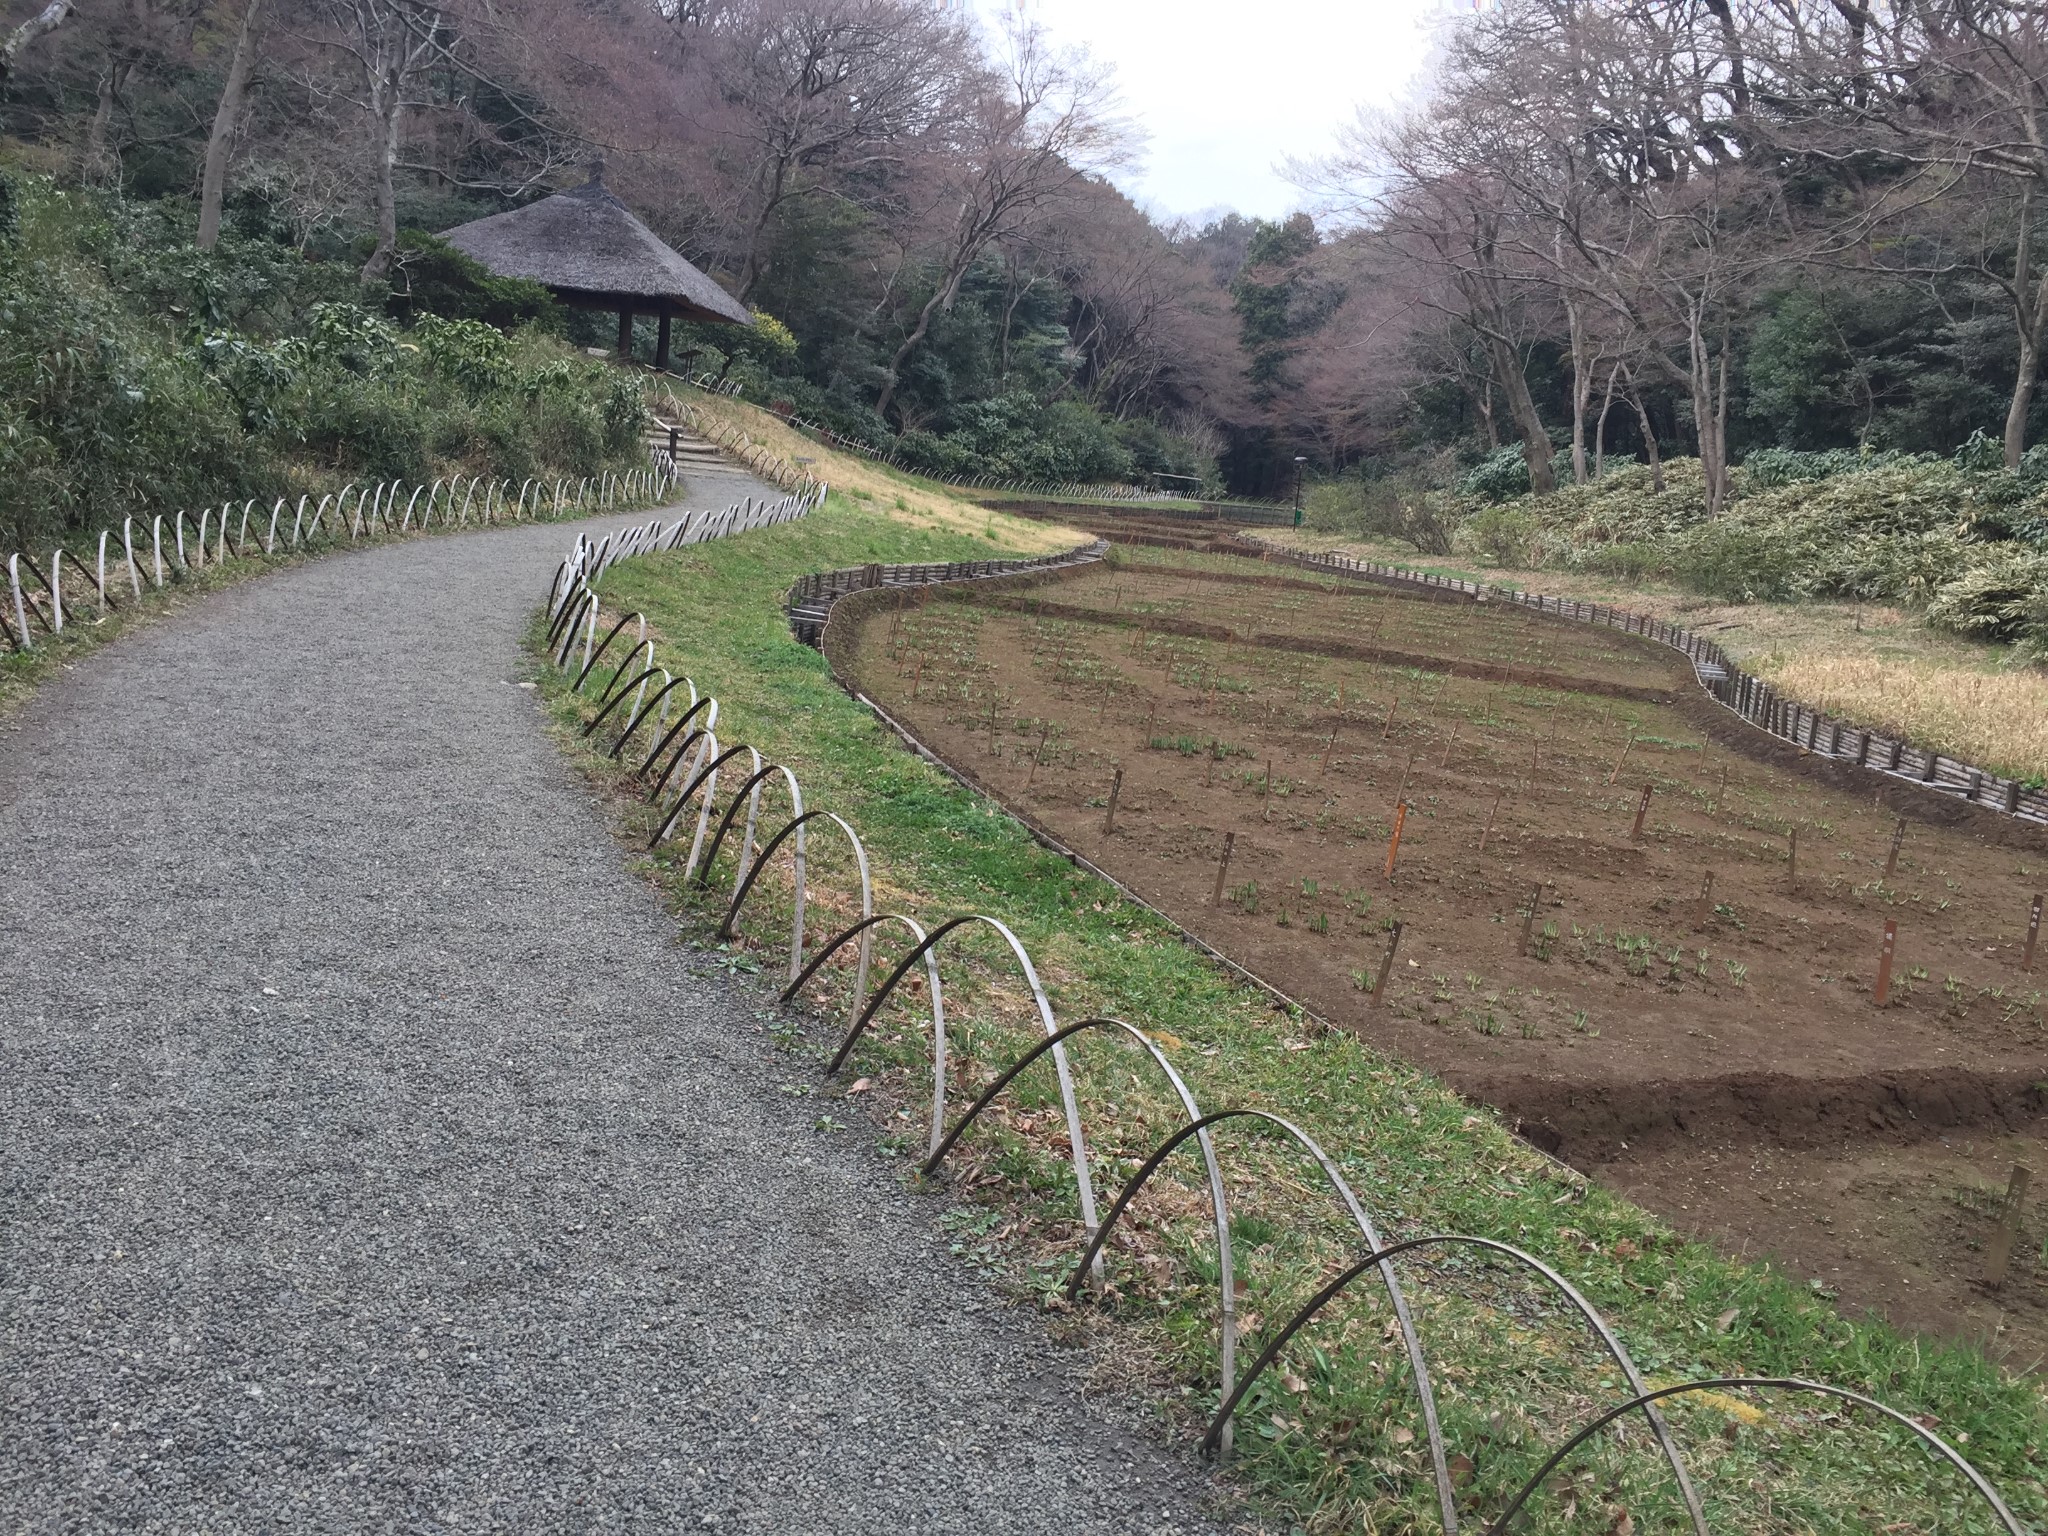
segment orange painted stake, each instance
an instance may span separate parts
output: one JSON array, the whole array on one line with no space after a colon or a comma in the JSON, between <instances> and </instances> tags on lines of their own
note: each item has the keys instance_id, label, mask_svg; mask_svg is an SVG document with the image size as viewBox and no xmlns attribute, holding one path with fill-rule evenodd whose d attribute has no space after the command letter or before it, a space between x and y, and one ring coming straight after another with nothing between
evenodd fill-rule
<instances>
[{"instance_id":1,"label":"orange painted stake","mask_svg":"<svg viewBox=\"0 0 2048 1536\"><path fill-rule=\"evenodd\" d=\"M1645 817L1652 798L1653 786L1645 785L1641 794L1631 834L1631 841L1640 841L1642 837Z\"/></svg>"},{"instance_id":2,"label":"orange painted stake","mask_svg":"<svg viewBox=\"0 0 2048 1536\"><path fill-rule=\"evenodd\" d=\"M1385 865L1384 876L1389 882L1393 878L1403 829L1408 809L1405 799L1397 805L1391 838Z\"/></svg>"},{"instance_id":3,"label":"orange painted stake","mask_svg":"<svg viewBox=\"0 0 2048 1536\"><path fill-rule=\"evenodd\" d=\"M1227 832L1215 880L1210 903L1212 907L1221 907L1226 876L1234 846L1234 832Z\"/></svg>"},{"instance_id":4,"label":"orange painted stake","mask_svg":"<svg viewBox=\"0 0 2048 1536\"><path fill-rule=\"evenodd\" d=\"M1888 1004L1897 930L1896 921L1887 919L1884 926L1875 993L1875 1004L1881 1008Z\"/></svg>"},{"instance_id":5,"label":"orange painted stake","mask_svg":"<svg viewBox=\"0 0 2048 1536\"><path fill-rule=\"evenodd\" d=\"M2023 971L2031 972L2033 968L2036 945L2042 923L2043 907L2043 895L2036 894L2032 901L2027 937L2025 943L2021 967Z\"/></svg>"},{"instance_id":6,"label":"orange painted stake","mask_svg":"<svg viewBox=\"0 0 2048 1536\"><path fill-rule=\"evenodd\" d=\"M1385 957L1370 995L1372 1007L1376 1008L1380 1005L1388 980L1393 968L1405 925L1397 920L1393 927Z\"/></svg>"}]
</instances>

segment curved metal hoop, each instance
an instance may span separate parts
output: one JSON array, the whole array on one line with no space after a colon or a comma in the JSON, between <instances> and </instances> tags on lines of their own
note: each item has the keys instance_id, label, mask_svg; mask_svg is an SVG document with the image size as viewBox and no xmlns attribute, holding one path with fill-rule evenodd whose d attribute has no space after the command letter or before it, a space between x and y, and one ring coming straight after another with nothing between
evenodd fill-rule
<instances>
[{"instance_id":1,"label":"curved metal hoop","mask_svg":"<svg viewBox=\"0 0 2048 1536\"><path fill-rule=\"evenodd\" d=\"M875 927L895 921L909 929L914 943L924 945L928 934L915 920L901 914L887 913L865 917L828 941L777 999L783 1005L793 1000L838 950L857 937L864 941L860 977L864 980L867 969L867 943ZM947 1051L941 978L935 955L927 948L924 954L924 964L930 988L934 1031L934 1063L933 1108L929 1145L936 1149L943 1120L946 1089ZM860 990L856 990L853 1011L858 1011L865 1000Z\"/></svg>"},{"instance_id":2,"label":"curved metal hoop","mask_svg":"<svg viewBox=\"0 0 2048 1536\"><path fill-rule=\"evenodd\" d=\"M595 649L578 675L571 690L579 693L592 670L627 624L636 618L640 618L644 627L644 616L636 612L623 615L606 635L604 639Z\"/></svg>"},{"instance_id":3,"label":"curved metal hoop","mask_svg":"<svg viewBox=\"0 0 2048 1536\"><path fill-rule=\"evenodd\" d=\"M649 852L664 840L696 791L714 777L721 766L744 752L752 752L752 748L743 744L715 754L707 765L700 767L677 796L672 808L660 825L648 845ZM691 734L715 746L716 738L707 730ZM689 744L687 740L677 754L678 762ZM708 797L703 811L708 818ZM705 828L700 824L699 832L700 838ZM694 871L694 847L693 862L689 873Z\"/></svg>"},{"instance_id":4,"label":"curved metal hoop","mask_svg":"<svg viewBox=\"0 0 2048 1536\"><path fill-rule=\"evenodd\" d=\"M1090 1264L1096 1262L1110 1230L1154 1172L1192 1135L1199 1135L1213 1181L1221 1182L1207 1128L1234 1119L1253 1119L1278 1128L1294 1140L1316 1161L1371 1250L1381 1247L1380 1235L1352 1189L1323 1149L1300 1126L1261 1109L1236 1108L1197 1118L1167 1138L1131 1177L1070 1279L1067 1288L1068 1301L1074 1301ZM1453 1534L1458 1528L1454 1497L1431 1373L1399 1281L1390 1262L1378 1266L1403 1339L1424 1421L1444 1529ZM1227 1453L1232 1428L1227 1423L1218 1445ZM1233 1389L1227 1380L1220 1391L1227 1398Z\"/></svg>"},{"instance_id":5,"label":"curved metal hoop","mask_svg":"<svg viewBox=\"0 0 2048 1536\"><path fill-rule=\"evenodd\" d=\"M1639 1394L1647 1391L1632 1361L1604 1320L1561 1275L1525 1251L1497 1240L1461 1234L1432 1234L1383 1247L1348 1268L1301 1307L1265 1349L1233 1393L1223 1401L1204 1438L1204 1451L1213 1453L1235 1408L1258 1378L1299 1331L1367 1270L1379 1268L1401 1253L1437 1246L1467 1246L1501 1254L1536 1272L1560 1291L1595 1331ZM1664 1419L1653 1407L1654 1395L1639 1404L1662 1446L1688 1502L1696 1527L1704 1533L1704 1516Z\"/></svg>"},{"instance_id":6,"label":"curved metal hoop","mask_svg":"<svg viewBox=\"0 0 2048 1536\"><path fill-rule=\"evenodd\" d=\"M607 754L608 758L616 759L640 724L655 713L669 694L675 689L688 684L694 697L694 684L689 678L672 676L643 706L637 706L627 722L621 734Z\"/></svg>"},{"instance_id":7,"label":"curved metal hoop","mask_svg":"<svg viewBox=\"0 0 2048 1536\"><path fill-rule=\"evenodd\" d=\"M1059 1035L1060 1029L1030 956L1016 935L999 920L980 913L952 918L942 924L904 958L864 1006L826 1070L826 1076L835 1076L876 1013L915 963L956 930L973 923L993 928L1004 940L1019 963L1031 992L1046 1036ZM1069 1143L1084 1230L1091 1238L1097 1226L1095 1198L1087 1161L1086 1146L1070 1069L1062 1042L1055 1041L1050 1044L1066 1114Z\"/></svg>"},{"instance_id":8,"label":"curved metal hoop","mask_svg":"<svg viewBox=\"0 0 2048 1536\"><path fill-rule=\"evenodd\" d=\"M763 764L757 753L753 770L748 779L734 790L731 802L709 844L699 882L700 888L708 887L712 867L744 799L748 809L747 824L735 871L734 888L737 893L747 873L752 856L759 806L761 786L779 772L783 776L789 794L792 817L807 821L801 788L791 769L779 764ZM799 835L798 872L802 872L802 839ZM861 862L865 870L864 849ZM871 907L862 914L871 915Z\"/></svg>"},{"instance_id":9,"label":"curved metal hoop","mask_svg":"<svg viewBox=\"0 0 2048 1536\"><path fill-rule=\"evenodd\" d=\"M649 667L636 677L615 690L610 684L607 688L607 700L592 720L585 725L579 735L588 738L597 728L618 706L629 698L636 685L663 673L664 669L657 667Z\"/></svg>"},{"instance_id":10,"label":"curved metal hoop","mask_svg":"<svg viewBox=\"0 0 2048 1536\"><path fill-rule=\"evenodd\" d=\"M687 730L693 717L708 707L714 711L699 731L691 732L692 736L715 728L716 699L708 695L694 701L690 707L660 739L635 771L635 776L644 776L670 744ZM652 787L646 797L650 802L657 798L674 768L688 748L690 741L687 737L677 749L668 767Z\"/></svg>"},{"instance_id":11,"label":"curved metal hoop","mask_svg":"<svg viewBox=\"0 0 2048 1536\"><path fill-rule=\"evenodd\" d=\"M1487 1528L1487 1536L1504 1536L1511 1522L1537 1490L1570 1455L1602 1428L1638 1408L1648 1409L1661 1399L1688 1393L1736 1388L1771 1389L1816 1393L1871 1409L1911 1431L1965 1476L1977 1493L1988 1503L2010 1536L2030 1536L1982 1473L1927 1426L1877 1400L1851 1390L1797 1378L1733 1377L1705 1379L1649 1390L1602 1413L1567 1440L1521 1488L1505 1512Z\"/></svg>"},{"instance_id":12,"label":"curved metal hoop","mask_svg":"<svg viewBox=\"0 0 2048 1536\"><path fill-rule=\"evenodd\" d=\"M803 827L821 816L837 824L846 835L856 859L861 895L861 916L864 920L873 916L872 883L865 849L850 823L830 811L801 812L771 838L758 858L747 862L718 935L727 940L733 937L733 924L760 875L784 840L794 833L797 837L795 870L796 898L790 957L790 978L793 983L802 971L802 945L807 896ZM855 987L856 1000L865 996L871 949L867 935L863 935ZM714 841L699 882L706 883L718 848ZM735 793L726 821L727 826L741 796ZM756 782L768 772L766 768L755 775Z\"/></svg>"}]
</instances>

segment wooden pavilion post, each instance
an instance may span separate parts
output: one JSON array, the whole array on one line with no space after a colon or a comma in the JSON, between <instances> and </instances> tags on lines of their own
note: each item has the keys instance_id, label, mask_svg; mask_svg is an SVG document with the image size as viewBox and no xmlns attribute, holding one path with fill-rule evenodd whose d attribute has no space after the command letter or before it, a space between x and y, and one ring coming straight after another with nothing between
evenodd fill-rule
<instances>
[{"instance_id":1,"label":"wooden pavilion post","mask_svg":"<svg viewBox=\"0 0 2048 1536\"><path fill-rule=\"evenodd\" d=\"M633 333L634 311L630 307L621 309L617 345L618 356L622 359L630 360L633 353Z\"/></svg>"},{"instance_id":2,"label":"wooden pavilion post","mask_svg":"<svg viewBox=\"0 0 2048 1536\"><path fill-rule=\"evenodd\" d=\"M670 361L672 316L664 311L660 316L656 356L654 366L656 371L664 373L668 371Z\"/></svg>"}]
</instances>

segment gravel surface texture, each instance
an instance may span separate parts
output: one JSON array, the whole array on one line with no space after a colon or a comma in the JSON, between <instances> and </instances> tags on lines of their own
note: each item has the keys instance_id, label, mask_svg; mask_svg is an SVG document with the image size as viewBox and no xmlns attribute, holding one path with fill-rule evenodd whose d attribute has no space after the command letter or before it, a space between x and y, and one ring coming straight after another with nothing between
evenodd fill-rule
<instances>
[{"instance_id":1,"label":"gravel surface texture","mask_svg":"<svg viewBox=\"0 0 2048 1536\"><path fill-rule=\"evenodd\" d=\"M705 973L607 835L599 806L547 738L519 642L573 530L557 525L456 535L341 554L251 582L114 643L0 723L0 953L0 1530L15 1532L1178 1532L1215 1530L1202 1474L1081 1395L1078 1359L947 1256L932 1202L907 1195L861 1133L815 1130L820 1103L782 1091L815 1075L769 1043L763 994Z\"/></svg>"}]
</instances>

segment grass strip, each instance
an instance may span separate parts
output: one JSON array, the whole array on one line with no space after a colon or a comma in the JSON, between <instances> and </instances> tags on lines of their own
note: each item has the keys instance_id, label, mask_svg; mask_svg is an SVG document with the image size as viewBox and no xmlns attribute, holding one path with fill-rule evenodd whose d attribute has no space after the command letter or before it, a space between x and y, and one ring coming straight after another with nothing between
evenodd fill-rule
<instances>
[{"instance_id":1,"label":"grass strip","mask_svg":"<svg viewBox=\"0 0 2048 1536\"><path fill-rule=\"evenodd\" d=\"M796 771L809 807L835 810L860 830L876 873L876 905L933 923L975 910L1002 917L1030 949L1063 1023L1104 1012L1140 1024L1165 1048L1206 1109L1256 1105L1297 1120L1331 1153L1392 1238L1455 1230L1515 1243L1558 1267L1612 1320L1654 1387L1695 1376L1805 1376L1864 1391L1937 1423L2030 1520L2045 1516L2039 1396L1970 1349L1904 1338L1875 1319L1843 1317L1821 1291L1759 1264L1735 1263L1547 1161L1428 1077L1351 1036L1278 1011L1178 940L1169 927L1035 843L1016 821L907 752L790 636L779 598L798 576L835 567L1042 551L1046 529L993 513L908 523L836 493L821 512L792 525L624 564L602 583L608 614L643 610L661 659L722 701L721 743L747 742ZM1098 1369L1152 1394L1172 1434L1194 1435L1216 1403L1215 1251L1194 1157L1177 1158L1141 1198L1110 1258L1108 1292L1068 1313L1059 1295L1079 1246L1077 1212L1050 1067L1035 1067L949 1161L956 1249L1056 1313L1055 1327L1099 1344ZM1384 1295L1358 1287L1300 1336L1240 1409L1234 1479L1258 1505L1312 1533L1435 1527L1419 1413ZM1617 1374L1554 1296L1473 1252L1444 1251L1403 1263L1431 1358L1461 1506L1472 1517L1497 1511L1553 1444L1621 1394ZM1705 1394L1666 1404L1717 1528L1750 1531L1995 1530L1990 1513L1906 1434L1822 1401ZM1358 1238L1304 1159L1277 1140L1229 1127L1218 1133L1232 1197L1247 1363L1307 1296L1359 1255ZM880 1127L882 1151L914 1166L924 1146L931 1045L921 997L890 1005L840 1081L793 1085L820 1098L819 1135L838 1134L863 1115ZM1560 1473L1518 1529L1679 1529L1684 1515L1640 1420L1599 1439ZM945 957L953 1113L1035 1038L1024 995L1003 955L982 938ZM1076 1075L1103 1205L1180 1114L1138 1053L1103 1040L1076 1046ZM727 963L781 977L788 908L750 907ZM707 939L725 900L680 887L686 835L647 861L689 930ZM815 937L850 919L849 863L816 837L812 864ZM828 966L813 991L832 1016L789 1031L790 1048L816 1058L842 1027L850 971ZM550 698L564 727L594 712L550 677ZM621 795L622 831L644 842L649 812ZM582 760L624 790L624 771L591 750ZM887 941L876 974L902 952ZM730 891L728 856L713 891Z\"/></svg>"}]
</instances>

